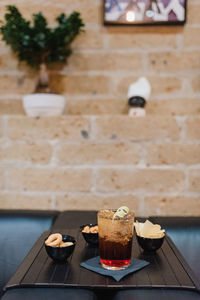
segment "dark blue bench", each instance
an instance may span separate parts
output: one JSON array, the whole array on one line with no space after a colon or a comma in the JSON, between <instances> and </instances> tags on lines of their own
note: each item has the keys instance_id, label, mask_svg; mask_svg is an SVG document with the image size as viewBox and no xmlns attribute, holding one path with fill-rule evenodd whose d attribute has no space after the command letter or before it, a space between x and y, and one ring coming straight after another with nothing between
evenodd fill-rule
<instances>
[{"instance_id":1,"label":"dark blue bench","mask_svg":"<svg viewBox=\"0 0 200 300\"><path fill-rule=\"evenodd\" d=\"M1 253L0 258L0 287L1 293L3 287L15 271L36 241L43 232L53 227L57 229L68 228L76 228L85 223L96 223L96 211L67 211L60 213L56 211L36 211L0 210L0 227L1 231L0 240ZM158 223L164 228L175 244L200 281L200 264L199 260L200 238L200 217L155 217L148 218L154 223ZM63 290L61 289L14 289L5 293L2 300L25 299L31 300L36 299L56 299L59 294L58 299L96 299L96 297L93 292L76 289ZM115 295L111 293L109 295L101 290L101 295L98 299L105 298L120 300L122 298L127 299L151 299L161 299L161 295L155 294L160 292L150 291L146 291L143 293L135 290L120 292ZM190 293L191 299L197 299L198 295ZM178 296L178 291L173 294ZM172 299L169 294L168 300ZM162 299L165 299L163 294Z\"/></svg>"},{"instance_id":2,"label":"dark blue bench","mask_svg":"<svg viewBox=\"0 0 200 300\"><path fill-rule=\"evenodd\" d=\"M170 237L173 241L181 253L196 275L200 282L200 261L199 257L200 249L200 217L151 217L152 222L160 224L164 229L165 227L166 232Z\"/></svg>"},{"instance_id":3,"label":"dark blue bench","mask_svg":"<svg viewBox=\"0 0 200 300\"><path fill-rule=\"evenodd\" d=\"M0 291L7 282L11 276L16 270L19 265L42 233L46 230L50 229L54 221L58 214L58 212L54 211L40 211L4 210L0 210L0 247L1 251L0 260Z\"/></svg>"},{"instance_id":4,"label":"dark blue bench","mask_svg":"<svg viewBox=\"0 0 200 300\"><path fill-rule=\"evenodd\" d=\"M50 229L55 224L58 229L64 217L65 219L65 226L71 228L77 227L79 223L81 215L83 216L83 220L86 221L89 216L97 217L95 212L88 212L88 215L82 212L67 212L63 214L56 211L46 211L4 210L0 210L0 247L1 251L0 260L0 297L5 300L10 300L25 299L29 300L34 299L40 300L41 299L47 300L45 299L53 300L57 298L60 299L68 299L79 300L77 299L89 300L96 299L94 293L86 290L71 289L67 290L59 289L28 289L30 288L8 290L3 296L3 288L32 247L39 237L43 232Z\"/></svg>"}]
</instances>

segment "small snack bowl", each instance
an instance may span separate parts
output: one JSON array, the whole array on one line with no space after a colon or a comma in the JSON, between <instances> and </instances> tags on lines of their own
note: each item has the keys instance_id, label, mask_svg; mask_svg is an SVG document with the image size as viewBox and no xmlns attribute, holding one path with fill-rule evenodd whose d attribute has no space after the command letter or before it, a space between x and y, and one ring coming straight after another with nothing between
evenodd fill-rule
<instances>
[{"instance_id":1,"label":"small snack bowl","mask_svg":"<svg viewBox=\"0 0 200 300\"><path fill-rule=\"evenodd\" d=\"M98 232L97 232L98 230L97 224L85 224L80 227L82 234L85 240L88 244L94 245L98 245ZM95 232L91 232L93 231L93 227ZM96 228L97 230L95 230Z\"/></svg>"},{"instance_id":2,"label":"small snack bowl","mask_svg":"<svg viewBox=\"0 0 200 300\"><path fill-rule=\"evenodd\" d=\"M135 227L137 240L139 244L144 251L147 251L152 252L157 250L162 246L165 236L165 230L160 228L162 227L158 224L154 224L148 220L147 220L143 223L141 223L136 220L135 224L134 222Z\"/></svg>"},{"instance_id":3,"label":"small snack bowl","mask_svg":"<svg viewBox=\"0 0 200 300\"><path fill-rule=\"evenodd\" d=\"M50 258L56 262L63 262L67 260L67 258L69 258L73 252L76 244L76 240L71 236L62 234L62 240L61 244L56 246L52 246L48 245L45 243L45 247L46 251ZM69 243L67 242L73 243L70 245L66 245L63 243ZM44 241L46 242L48 238Z\"/></svg>"},{"instance_id":4,"label":"small snack bowl","mask_svg":"<svg viewBox=\"0 0 200 300\"><path fill-rule=\"evenodd\" d=\"M137 235L136 234L137 240L140 246L144 251L151 252L157 251L162 245L165 237L165 235L161 236L163 237L157 238L147 238Z\"/></svg>"}]
</instances>

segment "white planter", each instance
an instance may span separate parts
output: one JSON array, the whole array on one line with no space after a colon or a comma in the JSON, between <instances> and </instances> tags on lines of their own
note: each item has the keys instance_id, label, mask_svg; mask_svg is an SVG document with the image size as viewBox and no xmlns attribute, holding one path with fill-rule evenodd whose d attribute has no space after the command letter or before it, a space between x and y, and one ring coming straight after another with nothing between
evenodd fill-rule
<instances>
[{"instance_id":1,"label":"white planter","mask_svg":"<svg viewBox=\"0 0 200 300\"><path fill-rule=\"evenodd\" d=\"M23 98L23 106L25 111L28 116L34 116L32 117L39 116L59 116L63 113L66 101L64 96L59 95L55 94L40 93L33 94L25 95Z\"/></svg>"}]
</instances>

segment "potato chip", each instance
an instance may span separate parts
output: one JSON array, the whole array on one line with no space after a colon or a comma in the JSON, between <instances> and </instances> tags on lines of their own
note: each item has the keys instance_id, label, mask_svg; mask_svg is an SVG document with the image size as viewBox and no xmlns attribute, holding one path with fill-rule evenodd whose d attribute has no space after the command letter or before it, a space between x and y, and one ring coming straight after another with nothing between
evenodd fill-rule
<instances>
[{"instance_id":1,"label":"potato chip","mask_svg":"<svg viewBox=\"0 0 200 300\"><path fill-rule=\"evenodd\" d=\"M151 238L160 238L164 236L165 234L165 230L160 228L162 227L158 224L154 224L148 220L147 219L144 223L140 223L137 221L134 223L135 225L137 235L142 236L140 237Z\"/></svg>"}]
</instances>

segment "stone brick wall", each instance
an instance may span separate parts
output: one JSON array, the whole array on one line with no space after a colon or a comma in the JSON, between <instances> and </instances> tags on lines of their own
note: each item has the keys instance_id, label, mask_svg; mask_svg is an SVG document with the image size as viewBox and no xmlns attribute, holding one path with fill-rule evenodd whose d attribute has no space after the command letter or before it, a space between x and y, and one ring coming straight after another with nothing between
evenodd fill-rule
<instances>
[{"instance_id":1,"label":"stone brick wall","mask_svg":"<svg viewBox=\"0 0 200 300\"><path fill-rule=\"evenodd\" d=\"M16 4L25 16L30 18L31 14L40 10L48 17L49 22L53 25L55 17L62 12L68 13L79 9L86 24L86 30L73 44L74 52L64 67L56 66L51 68L52 86L67 97L67 108L66 115L60 118L29 118L25 116L21 102L22 95L33 91L36 80L36 72L19 63L8 47L0 41L0 208L57 209L99 209L103 207L116 207L125 204L135 209L137 215L200 215L200 39L200 0L188 0L188 19L185 27L103 27L102 22L102 0L64 0L54 1L24 0L0 0L0 20L5 12L5 5ZM134 119L127 117L128 110L126 94L129 84L144 74L152 83L152 93L147 108L147 117Z\"/></svg>"},{"instance_id":2,"label":"stone brick wall","mask_svg":"<svg viewBox=\"0 0 200 300\"><path fill-rule=\"evenodd\" d=\"M64 116L60 118L31 118L23 116L3 116L1 120L0 135L1 133L0 154L1 166L0 171L0 207L4 208L67 209L99 209L103 207L117 207L123 204L133 207L138 215L161 214L178 215L200 215L200 169L199 165L200 153L200 117L148 116L144 118L131 118L121 115L108 115L106 116Z\"/></svg>"}]
</instances>

